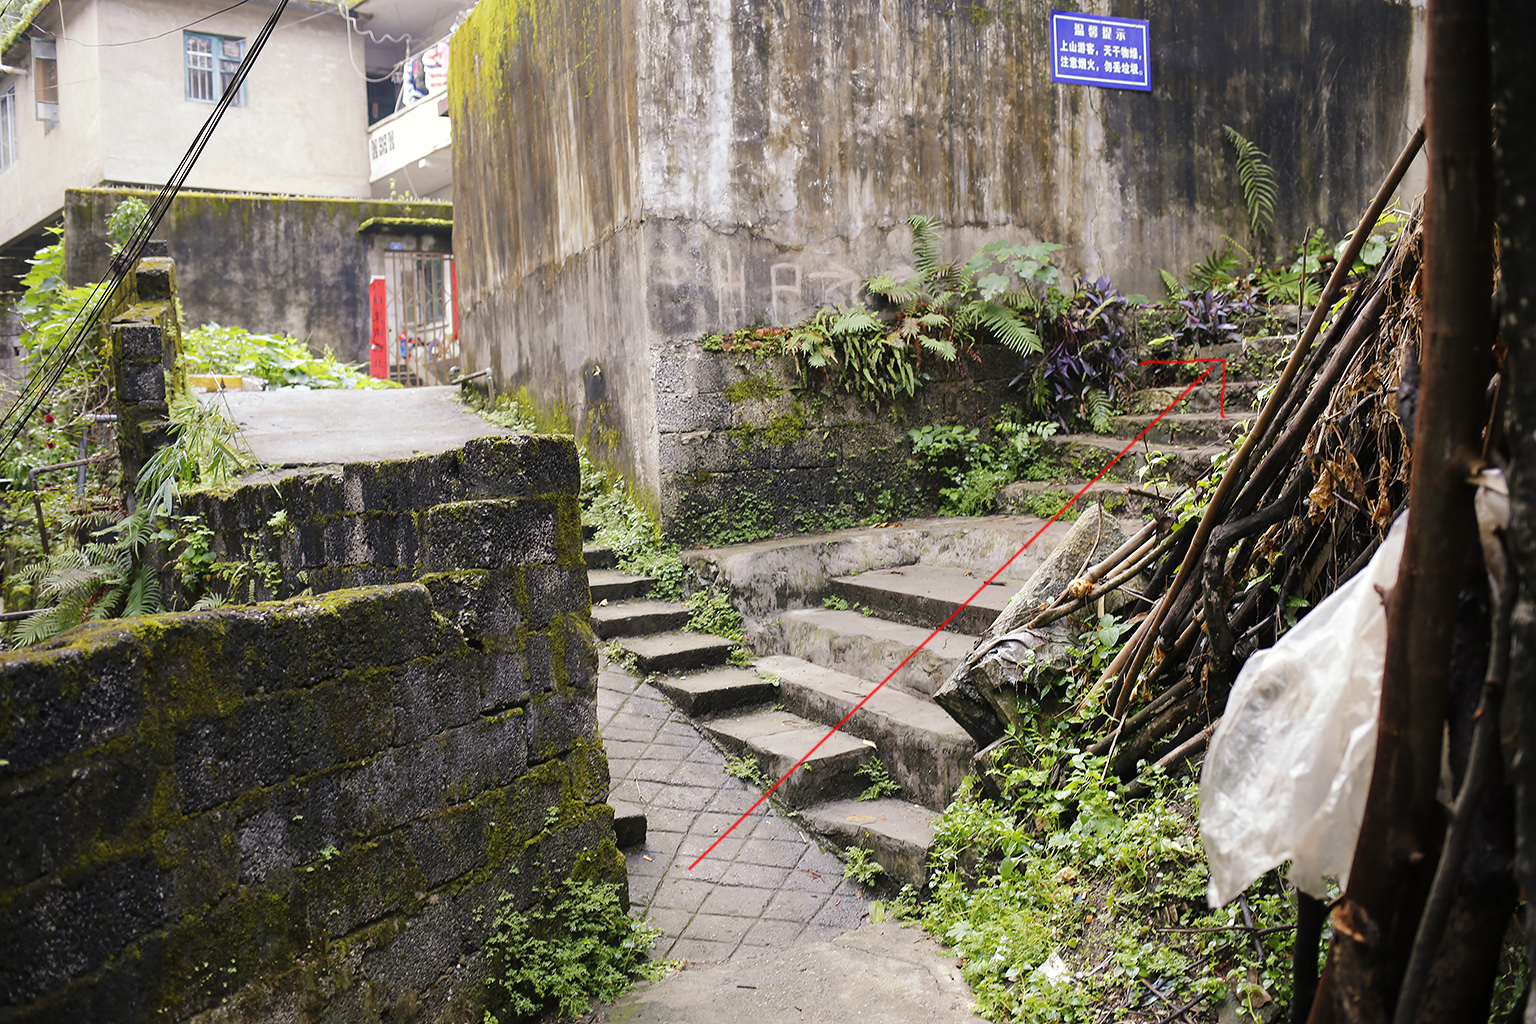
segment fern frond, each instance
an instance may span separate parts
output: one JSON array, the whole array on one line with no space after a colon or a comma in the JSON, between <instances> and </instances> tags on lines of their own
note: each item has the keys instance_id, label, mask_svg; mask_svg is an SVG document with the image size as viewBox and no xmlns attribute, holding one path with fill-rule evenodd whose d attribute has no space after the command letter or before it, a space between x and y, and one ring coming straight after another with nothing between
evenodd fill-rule
<instances>
[{"instance_id":1,"label":"fern frond","mask_svg":"<svg viewBox=\"0 0 1536 1024\"><path fill-rule=\"evenodd\" d=\"M865 280L864 286L869 292L897 305L903 305L919 297L923 291L914 281L898 282L888 274L880 274Z\"/></svg>"},{"instance_id":2,"label":"fern frond","mask_svg":"<svg viewBox=\"0 0 1536 1024\"><path fill-rule=\"evenodd\" d=\"M1202 260L1195 263L1190 269L1188 276L1192 285L1203 290L1208 290L1223 279L1232 279L1240 268L1240 263L1230 244L1222 248L1214 249Z\"/></svg>"},{"instance_id":3,"label":"fern frond","mask_svg":"<svg viewBox=\"0 0 1536 1024\"><path fill-rule=\"evenodd\" d=\"M1085 397L1085 404L1088 417L1092 429L1097 433L1106 433L1112 428L1112 412L1108 396L1101 390L1097 388L1090 388Z\"/></svg>"},{"instance_id":4,"label":"fern frond","mask_svg":"<svg viewBox=\"0 0 1536 1024\"><path fill-rule=\"evenodd\" d=\"M975 318L978 323L986 327L999 342L1021 355L1032 355L1041 354L1043 350L1038 334L1024 322L1017 312L1009 308L993 304L984 304L976 310Z\"/></svg>"},{"instance_id":5,"label":"fern frond","mask_svg":"<svg viewBox=\"0 0 1536 1024\"><path fill-rule=\"evenodd\" d=\"M1268 231L1273 222L1277 197L1276 181L1266 153L1230 126L1223 125L1224 135L1236 154L1239 177L1252 230L1256 234Z\"/></svg>"},{"instance_id":6,"label":"fern frond","mask_svg":"<svg viewBox=\"0 0 1536 1024\"><path fill-rule=\"evenodd\" d=\"M214 593L208 593L198 599L191 608L192 611L201 611L224 606L228 604L228 600L225 596Z\"/></svg>"},{"instance_id":7,"label":"fern frond","mask_svg":"<svg viewBox=\"0 0 1536 1024\"><path fill-rule=\"evenodd\" d=\"M869 332L883 329L883 323L866 309L853 309L843 312L831 326L830 330L832 334L838 335Z\"/></svg>"},{"instance_id":8,"label":"fern frond","mask_svg":"<svg viewBox=\"0 0 1536 1024\"><path fill-rule=\"evenodd\" d=\"M1160 268L1158 272L1168 299L1175 300L1183 298L1187 293L1187 289L1171 274L1166 270Z\"/></svg>"},{"instance_id":9,"label":"fern frond","mask_svg":"<svg viewBox=\"0 0 1536 1024\"><path fill-rule=\"evenodd\" d=\"M922 335L918 338L924 349L937 355L948 362L954 362L957 357L957 351L953 342L945 339L936 338L926 335Z\"/></svg>"},{"instance_id":10,"label":"fern frond","mask_svg":"<svg viewBox=\"0 0 1536 1024\"><path fill-rule=\"evenodd\" d=\"M920 215L912 215L905 220L911 231L912 250L916 269L925 278L931 276L938 268L942 240L936 220Z\"/></svg>"},{"instance_id":11,"label":"fern frond","mask_svg":"<svg viewBox=\"0 0 1536 1024\"><path fill-rule=\"evenodd\" d=\"M128 616L151 614L161 610L159 581L155 574L146 566L138 570L124 602L123 615Z\"/></svg>"}]
</instances>

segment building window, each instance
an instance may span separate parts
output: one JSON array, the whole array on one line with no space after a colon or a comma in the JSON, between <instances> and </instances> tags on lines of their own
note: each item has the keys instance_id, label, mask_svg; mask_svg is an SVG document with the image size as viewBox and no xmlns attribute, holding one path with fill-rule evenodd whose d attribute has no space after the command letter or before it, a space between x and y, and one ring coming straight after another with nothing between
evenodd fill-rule
<instances>
[{"instance_id":1,"label":"building window","mask_svg":"<svg viewBox=\"0 0 1536 1024\"><path fill-rule=\"evenodd\" d=\"M33 76L35 87L36 119L47 124L46 131L51 131L59 122L59 88L56 40L34 36L31 40L33 63Z\"/></svg>"},{"instance_id":2,"label":"building window","mask_svg":"<svg viewBox=\"0 0 1536 1024\"><path fill-rule=\"evenodd\" d=\"M18 155L17 130L17 99L15 86L11 85L0 93L0 171L7 169L16 162Z\"/></svg>"},{"instance_id":3,"label":"building window","mask_svg":"<svg viewBox=\"0 0 1536 1024\"><path fill-rule=\"evenodd\" d=\"M244 49L244 39L189 32L185 36L186 99L197 101L214 102L219 100L235 77L240 65ZM246 101L244 85L232 101L232 106L246 106Z\"/></svg>"}]
</instances>

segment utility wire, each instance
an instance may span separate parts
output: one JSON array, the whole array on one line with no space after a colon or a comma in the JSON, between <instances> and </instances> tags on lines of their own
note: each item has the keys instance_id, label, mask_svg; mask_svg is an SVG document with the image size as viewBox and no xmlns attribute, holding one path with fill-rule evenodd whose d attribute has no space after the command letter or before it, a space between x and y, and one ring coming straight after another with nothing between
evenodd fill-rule
<instances>
[{"instance_id":1,"label":"utility wire","mask_svg":"<svg viewBox=\"0 0 1536 1024\"><path fill-rule=\"evenodd\" d=\"M105 48L129 45L155 40L195 26L243 5L251 0L238 0L226 7L188 23L157 34L136 39L103 43L88 43L65 36L63 32L64 24L63 0L57 0L60 20L60 37L76 45L92 48Z\"/></svg>"},{"instance_id":2,"label":"utility wire","mask_svg":"<svg viewBox=\"0 0 1536 1024\"><path fill-rule=\"evenodd\" d=\"M51 392L76 354L85 337L95 329L104 306L139 260L145 247L201 155L223 115L243 87L247 75L287 7L288 0L279 0L275 10L263 27L213 110L197 134L175 170L121 251L114 257L109 280L97 284L65 332L66 343L52 366L42 368L33 379L37 382L22 393L0 422L0 434L6 435L0 446L0 459L8 452L44 398Z\"/></svg>"}]
</instances>

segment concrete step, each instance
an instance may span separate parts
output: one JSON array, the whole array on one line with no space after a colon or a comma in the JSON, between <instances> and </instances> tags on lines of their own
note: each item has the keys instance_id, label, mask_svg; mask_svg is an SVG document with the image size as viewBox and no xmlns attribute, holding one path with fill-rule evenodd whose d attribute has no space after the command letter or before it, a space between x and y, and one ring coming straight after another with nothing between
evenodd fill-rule
<instances>
[{"instance_id":1,"label":"concrete step","mask_svg":"<svg viewBox=\"0 0 1536 1024\"><path fill-rule=\"evenodd\" d=\"M872 858L884 868L886 876L899 885L911 884L919 892L926 888L928 858L932 846L934 811L902 800L886 798L872 801L840 800L817 804L802 810L802 816L811 827L843 850L856 846L871 850Z\"/></svg>"},{"instance_id":2,"label":"concrete step","mask_svg":"<svg viewBox=\"0 0 1536 1024\"><path fill-rule=\"evenodd\" d=\"M874 756L873 743L838 732L817 747L818 742L828 735L828 727L783 711L762 711L741 716L716 719L702 724L702 728L733 754L753 757L765 777L776 782L814 747L816 751L774 792L791 806L803 807L813 803L853 796L867 788L867 781L856 773Z\"/></svg>"},{"instance_id":3,"label":"concrete step","mask_svg":"<svg viewBox=\"0 0 1536 1024\"><path fill-rule=\"evenodd\" d=\"M644 844L647 831L647 818L643 807L618 800L609 800L614 810L614 827L617 846L622 849Z\"/></svg>"},{"instance_id":4,"label":"concrete step","mask_svg":"<svg viewBox=\"0 0 1536 1024\"><path fill-rule=\"evenodd\" d=\"M1151 453L1159 453L1172 458L1157 470L1157 476L1165 476L1180 485L1191 483L1210 469L1212 457L1225 451L1225 445L1193 446L1170 444L1148 444L1144 442L1137 444L1114 464L1104 475L1104 479L1133 483L1140 481L1139 469L1146 464ZM1042 441L1042 449L1049 455L1071 468L1070 479L1092 479L1126 447L1126 439L1088 434L1054 436Z\"/></svg>"},{"instance_id":5,"label":"concrete step","mask_svg":"<svg viewBox=\"0 0 1536 1024\"><path fill-rule=\"evenodd\" d=\"M831 581L829 588L833 595L854 604L870 607L879 617L932 630L954 613L947 628L978 635L987 629L1026 580L1026 574L1009 571L991 584L983 587L991 570L984 571L920 564L873 570L855 575L838 577Z\"/></svg>"},{"instance_id":6,"label":"concrete step","mask_svg":"<svg viewBox=\"0 0 1536 1024\"><path fill-rule=\"evenodd\" d=\"M1257 412L1229 412L1225 419L1216 413L1192 413L1176 412L1159 417L1155 412L1114 417L1112 435L1128 440L1138 437L1146 429L1144 440L1155 444L1208 445L1229 443L1241 425L1256 418Z\"/></svg>"},{"instance_id":7,"label":"concrete step","mask_svg":"<svg viewBox=\"0 0 1536 1024\"><path fill-rule=\"evenodd\" d=\"M1143 388L1131 394L1131 412L1155 415L1165 410L1180 397L1187 385L1169 385ZM1219 412L1222 387L1218 371L1214 376L1189 393L1172 412ZM1257 409L1257 392L1267 383L1259 380L1233 380L1230 376L1226 384L1225 408L1229 415L1235 411L1248 412Z\"/></svg>"},{"instance_id":8,"label":"concrete step","mask_svg":"<svg viewBox=\"0 0 1536 1024\"><path fill-rule=\"evenodd\" d=\"M1073 520L1088 504L1103 500L1107 513L1118 516L1142 516L1161 512L1180 489L1168 486L1161 488L1161 497L1157 497L1158 489L1140 483L1100 480L1074 504L1068 514ZM999 490L996 501L998 511L1003 514L1051 516L1079 491L1087 480L1069 482L1050 482L1022 481L1006 485Z\"/></svg>"},{"instance_id":9,"label":"concrete step","mask_svg":"<svg viewBox=\"0 0 1536 1024\"><path fill-rule=\"evenodd\" d=\"M588 570L588 576L591 599L594 604L604 601L618 601L645 596L656 581L653 577L631 575L614 570Z\"/></svg>"},{"instance_id":10,"label":"concrete step","mask_svg":"<svg viewBox=\"0 0 1536 1024\"><path fill-rule=\"evenodd\" d=\"M684 675L667 675L654 679L654 684L683 711L691 716L715 713L748 705L768 702L777 699L777 688L755 670L723 666Z\"/></svg>"},{"instance_id":11,"label":"concrete step","mask_svg":"<svg viewBox=\"0 0 1536 1024\"><path fill-rule=\"evenodd\" d=\"M879 758L892 779L901 786L901 797L937 811L947 806L970 767L977 748L974 741L941 707L888 685L879 689L843 727L843 731L876 744ZM876 687L874 682L788 656L778 655L759 659L756 671L779 679L778 700L786 710L829 726L836 725Z\"/></svg>"},{"instance_id":12,"label":"concrete step","mask_svg":"<svg viewBox=\"0 0 1536 1024\"><path fill-rule=\"evenodd\" d=\"M791 610L764 623L752 646L761 654L786 654L829 668L880 680L899 666L933 631L850 611L810 608ZM946 630L935 636L895 674L890 686L929 698L974 646L976 636Z\"/></svg>"},{"instance_id":13,"label":"concrete step","mask_svg":"<svg viewBox=\"0 0 1536 1024\"><path fill-rule=\"evenodd\" d=\"M648 600L632 600L606 604L594 603L591 612L592 625L597 638L604 639L625 636L635 636L679 630L687 624L691 612L682 602L667 602Z\"/></svg>"},{"instance_id":14,"label":"concrete step","mask_svg":"<svg viewBox=\"0 0 1536 1024\"><path fill-rule=\"evenodd\" d=\"M634 655L641 673L674 673L724 664L731 650L737 645L735 641L709 634L674 631L654 635L617 638L616 642L624 650Z\"/></svg>"},{"instance_id":15,"label":"concrete step","mask_svg":"<svg viewBox=\"0 0 1536 1024\"><path fill-rule=\"evenodd\" d=\"M616 564L616 556L612 549L605 546L590 544L585 544L583 550L585 563L588 569L612 569Z\"/></svg>"}]
</instances>

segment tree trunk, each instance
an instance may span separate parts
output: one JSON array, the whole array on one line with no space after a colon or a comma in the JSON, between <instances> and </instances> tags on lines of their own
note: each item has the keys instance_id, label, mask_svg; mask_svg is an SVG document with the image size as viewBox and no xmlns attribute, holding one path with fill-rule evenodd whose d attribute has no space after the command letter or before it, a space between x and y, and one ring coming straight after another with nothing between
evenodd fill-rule
<instances>
[{"instance_id":1,"label":"tree trunk","mask_svg":"<svg viewBox=\"0 0 1536 1024\"><path fill-rule=\"evenodd\" d=\"M1488 0L1429 0L1426 60L1426 123L1429 178L1425 220L1423 385L1414 441L1409 523L1400 575L1389 604L1387 650L1373 775L1347 890L1333 914L1334 935L1311 1021L1390 1021L1439 850L1444 817L1436 799L1455 613L1464 552L1475 537L1470 489L1465 481L1479 452L1483 390L1490 376L1489 294L1492 272L1488 34Z\"/></svg>"}]
</instances>

